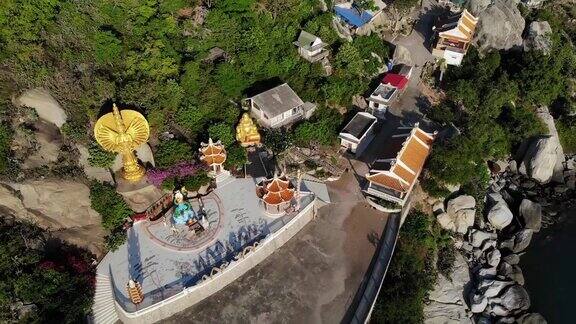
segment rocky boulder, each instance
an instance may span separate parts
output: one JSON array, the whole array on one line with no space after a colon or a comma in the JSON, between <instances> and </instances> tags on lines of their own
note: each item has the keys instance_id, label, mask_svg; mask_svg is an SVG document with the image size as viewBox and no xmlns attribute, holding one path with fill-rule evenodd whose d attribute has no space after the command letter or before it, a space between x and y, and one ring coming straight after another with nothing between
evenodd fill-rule
<instances>
[{"instance_id":1,"label":"rocky boulder","mask_svg":"<svg viewBox=\"0 0 576 324\"><path fill-rule=\"evenodd\" d=\"M513 48L522 46L523 42L522 35L525 25L525 21L516 5L515 1L501 0L494 0L488 4L488 1L482 0L478 1L472 0L469 6L473 12L479 19L474 38L474 42L478 47L481 52L488 52L492 50L508 50Z\"/></svg>"},{"instance_id":2,"label":"rocky boulder","mask_svg":"<svg viewBox=\"0 0 576 324\"><path fill-rule=\"evenodd\" d=\"M479 230L472 229L469 238L470 238L470 242L473 247L480 248L487 242L490 241L494 241L497 239L497 235L495 233L491 233Z\"/></svg>"},{"instance_id":3,"label":"rocky boulder","mask_svg":"<svg viewBox=\"0 0 576 324\"><path fill-rule=\"evenodd\" d=\"M552 42L551 38L552 30L548 22L546 21L533 21L529 26L526 37L525 37L523 46L525 51L535 50L542 51L545 55L549 54L552 46Z\"/></svg>"},{"instance_id":4,"label":"rocky boulder","mask_svg":"<svg viewBox=\"0 0 576 324\"><path fill-rule=\"evenodd\" d=\"M501 230L510 224L513 218L513 215L508 206L504 201L499 201L491 207L488 213L488 220L492 226L498 230Z\"/></svg>"},{"instance_id":5,"label":"rocky boulder","mask_svg":"<svg viewBox=\"0 0 576 324\"><path fill-rule=\"evenodd\" d=\"M471 196L463 195L450 200L447 205L446 212L442 213L437 216L437 219L441 227L445 229L460 233L466 233L468 229L473 226L474 222L475 210L474 208L476 204L475 199Z\"/></svg>"},{"instance_id":6,"label":"rocky boulder","mask_svg":"<svg viewBox=\"0 0 576 324\"><path fill-rule=\"evenodd\" d=\"M462 195L448 201L447 208L447 213L451 214L455 214L457 211L465 209L471 209L475 208L476 204L474 197L467 195Z\"/></svg>"},{"instance_id":7,"label":"rocky boulder","mask_svg":"<svg viewBox=\"0 0 576 324\"><path fill-rule=\"evenodd\" d=\"M543 184L550 182L552 178L557 159L556 153L560 146L558 141L550 137L541 137L533 141L528 148L519 168L520 173L533 179Z\"/></svg>"},{"instance_id":8,"label":"rocky boulder","mask_svg":"<svg viewBox=\"0 0 576 324\"><path fill-rule=\"evenodd\" d=\"M547 324L547 322L541 314L537 313L527 313L518 318L518 324Z\"/></svg>"},{"instance_id":9,"label":"rocky boulder","mask_svg":"<svg viewBox=\"0 0 576 324\"><path fill-rule=\"evenodd\" d=\"M58 128L54 124L39 120L34 125L34 132L35 142L34 149L31 154L27 154L23 163L22 164L22 169L32 169L58 161L58 159L61 149L62 144L61 135Z\"/></svg>"},{"instance_id":10,"label":"rocky boulder","mask_svg":"<svg viewBox=\"0 0 576 324\"><path fill-rule=\"evenodd\" d=\"M460 253L456 253L452 272L449 279L439 273L438 279L433 289L428 296L429 302L424 306L425 323L429 324L438 323L449 323L453 322L460 323L472 323L471 319L468 317L466 303L463 296L467 295L466 291L466 287L470 281L468 266L465 259Z\"/></svg>"},{"instance_id":11,"label":"rocky boulder","mask_svg":"<svg viewBox=\"0 0 576 324\"><path fill-rule=\"evenodd\" d=\"M533 202L527 199L523 199L520 205L519 209L519 213L523 220L526 228L531 229L535 232L539 232L541 228L542 218L542 208L539 203Z\"/></svg>"},{"instance_id":12,"label":"rocky boulder","mask_svg":"<svg viewBox=\"0 0 576 324\"><path fill-rule=\"evenodd\" d=\"M34 223L43 228L54 232L55 236L89 250L98 256L104 251L104 238L106 234L101 225L101 216L90 207L89 189L86 185L77 182L62 180L44 180L42 181L29 181L22 183L8 183L0 185L0 207L5 213Z\"/></svg>"},{"instance_id":13,"label":"rocky boulder","mask_svg":"<svg viewBox=\"0 0 576 324\"><path fill-rule=\"evenodd\" d=\"M519 172L524 175L530 177L543 184L553 181L560 182L564 182L564 174L563 176L565 158L563 149L560 143L557 130L555 126L554 120L547 107L543 106L538 108L536 114L544 123L548 129L548 136L538 138L531 141L525 150L519 150L521 161Z\"/></svg>"},{"instance_id":14,"label":"rocky boulder","mask_svg":"<svg viewBox=\"0 0 576 324\"><path fill-rule=\"evenodd\" d=\"M500 312L493 314L499 316L505 316L517 314L522 311L527 310L530 306L530 300L529 296L527 292L521 285L516 284L509 287L505 290L503 294L496 298L489 301L492 303L501 306L504 310L504 312Z\"/></svg>"},{"instance_id":15,"label":"rocky boulder","mask_svg":"<svg viewBox=\"0 0 576 324\"><path fill-rule=\"evenodd\" d=\"M518 253L526 249L530 244L533 232L531 229L524 229L515 234L513 237L500 243L500 248L505 248L510 250L514 253Z\"/></svg>"},{"instance_id":16,"label":"rocky boulder","mask_svg":"<svg viewBox=\"0 0 576 324\"><path fill-rule=\"evenodd\" d=\"M54 124L59 128L66 122L67 118L66 112L64 110L60 105L51 95L47 90L41 88L37 88L26 91L14 100L14 104L19 107L28 107L33 108L41 119Z\"/></svg>"}]
</instances>

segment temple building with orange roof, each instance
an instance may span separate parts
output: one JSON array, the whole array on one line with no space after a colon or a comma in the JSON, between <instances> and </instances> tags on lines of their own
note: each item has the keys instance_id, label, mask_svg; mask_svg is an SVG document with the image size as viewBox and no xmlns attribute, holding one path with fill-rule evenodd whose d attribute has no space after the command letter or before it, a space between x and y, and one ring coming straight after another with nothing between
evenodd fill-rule
<instances>
[{"instance_id":1,"label":"temple building with orange roof","mask_svg":"<svg viewBox=\"0 0 576 324\"><path fill-rule=\"evenodd\" d=\"M390 155L396 154L388 158L379 159L372 164L371 169L365 178L369 181L368 188L364 191L368 194L385 200L404 205L420 174L431 149L436 134L427 133L416 124L409 134L399 135L393 136L389 151Z\"/></svg>"},{"instance_id":2,"label":"temple building with orange roof","mask_svg":"<svg viewBox=\"0 0 576 324\"><path fill-rule=\"evenodd\" d=\"M460 65L472 41L478 20L478 18L472 15L468 10L464 9L461 13L445 16L441 16L433 28L435 40L432 50L432 54L439 59L444 59L448 65Z\"/></svg>"},{"instance_id":3,"label":"temple building with orange roof","mask_svg":"<svg viewBox=\"0 0 576 324\"><path fill-rule=\"evenodd\" d=\"M260 198L265 211L270 214L279 216L284 215L291 206L292 203L295 196L295 187L286 176L279 176L275 175L274 177L262 180L256 187L256 195Z\"/></svg>"}]
</instances>

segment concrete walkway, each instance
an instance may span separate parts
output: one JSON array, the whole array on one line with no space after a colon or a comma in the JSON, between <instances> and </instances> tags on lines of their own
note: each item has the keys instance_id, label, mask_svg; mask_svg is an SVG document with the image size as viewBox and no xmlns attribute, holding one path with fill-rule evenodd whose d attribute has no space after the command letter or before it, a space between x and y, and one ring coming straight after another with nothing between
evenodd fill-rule
<instances>
[{"instance_id":1,"label":"concrete walkway","mask_svg":"<svg viewBox=\"0 0 576 324\"><path fill-rule=\"evenodd\" d=\"M352 173L345 173L340 180L327 184L332 203L319 209L317 218L269 258L242 277L211 297L164 322L169 323L193 322L206 323L260 323L281 322L304 323L337 323L341 321L357 292L374 255L379 238L388 219L388 215L371 209L365 202Z\"/></svg>"}]
</instances>

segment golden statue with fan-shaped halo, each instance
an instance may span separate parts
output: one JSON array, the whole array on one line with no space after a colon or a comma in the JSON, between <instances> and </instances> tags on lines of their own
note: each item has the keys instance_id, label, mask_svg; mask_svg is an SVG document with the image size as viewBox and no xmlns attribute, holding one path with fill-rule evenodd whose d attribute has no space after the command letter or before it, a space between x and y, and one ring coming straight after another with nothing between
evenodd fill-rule
<instances>
[{"instance_id":1,"label":"golden statue with fan-shaped halo","mask_svg":"<svg viewBox=\"0 0 576 324\"><path fill-rule=\"evenodd\" d=\"M133 151L140 145L148 141L150 132L148 123L144 116L138 112L133 110L124 110L120 111L117 106L113 103L113 111L100 117L96 123L94 129L94 135L97 142L101 145L104 150L122 154L123 163L122 174L123 178L130 181L137 181L141 179L145 173L144 167L139 164Z\"/></svg>"}]
</instances>

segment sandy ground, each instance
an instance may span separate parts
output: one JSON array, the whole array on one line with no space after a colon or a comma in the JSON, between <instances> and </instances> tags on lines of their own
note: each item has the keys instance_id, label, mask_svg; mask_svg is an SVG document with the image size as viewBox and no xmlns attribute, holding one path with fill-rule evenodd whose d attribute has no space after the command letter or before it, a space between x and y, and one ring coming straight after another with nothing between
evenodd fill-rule
<instances>
[{"instance_id":1,"label":"sandy ground","mask_svg":"<svg viewBox=\"0 0 576 324\"><path fill-rule=\"evenodd\" d=\"M352 174L347 172L341 179L328 185L329 192L333 203L321 208L316 218L284 246L263 262L242 277L219 292L200 303L164 321L164 323L187 323L191 322L208 323L339 323L355 295L373 256L378 239L389 216L371 209L364 201Z\"/></svg>"}]
</instances>

